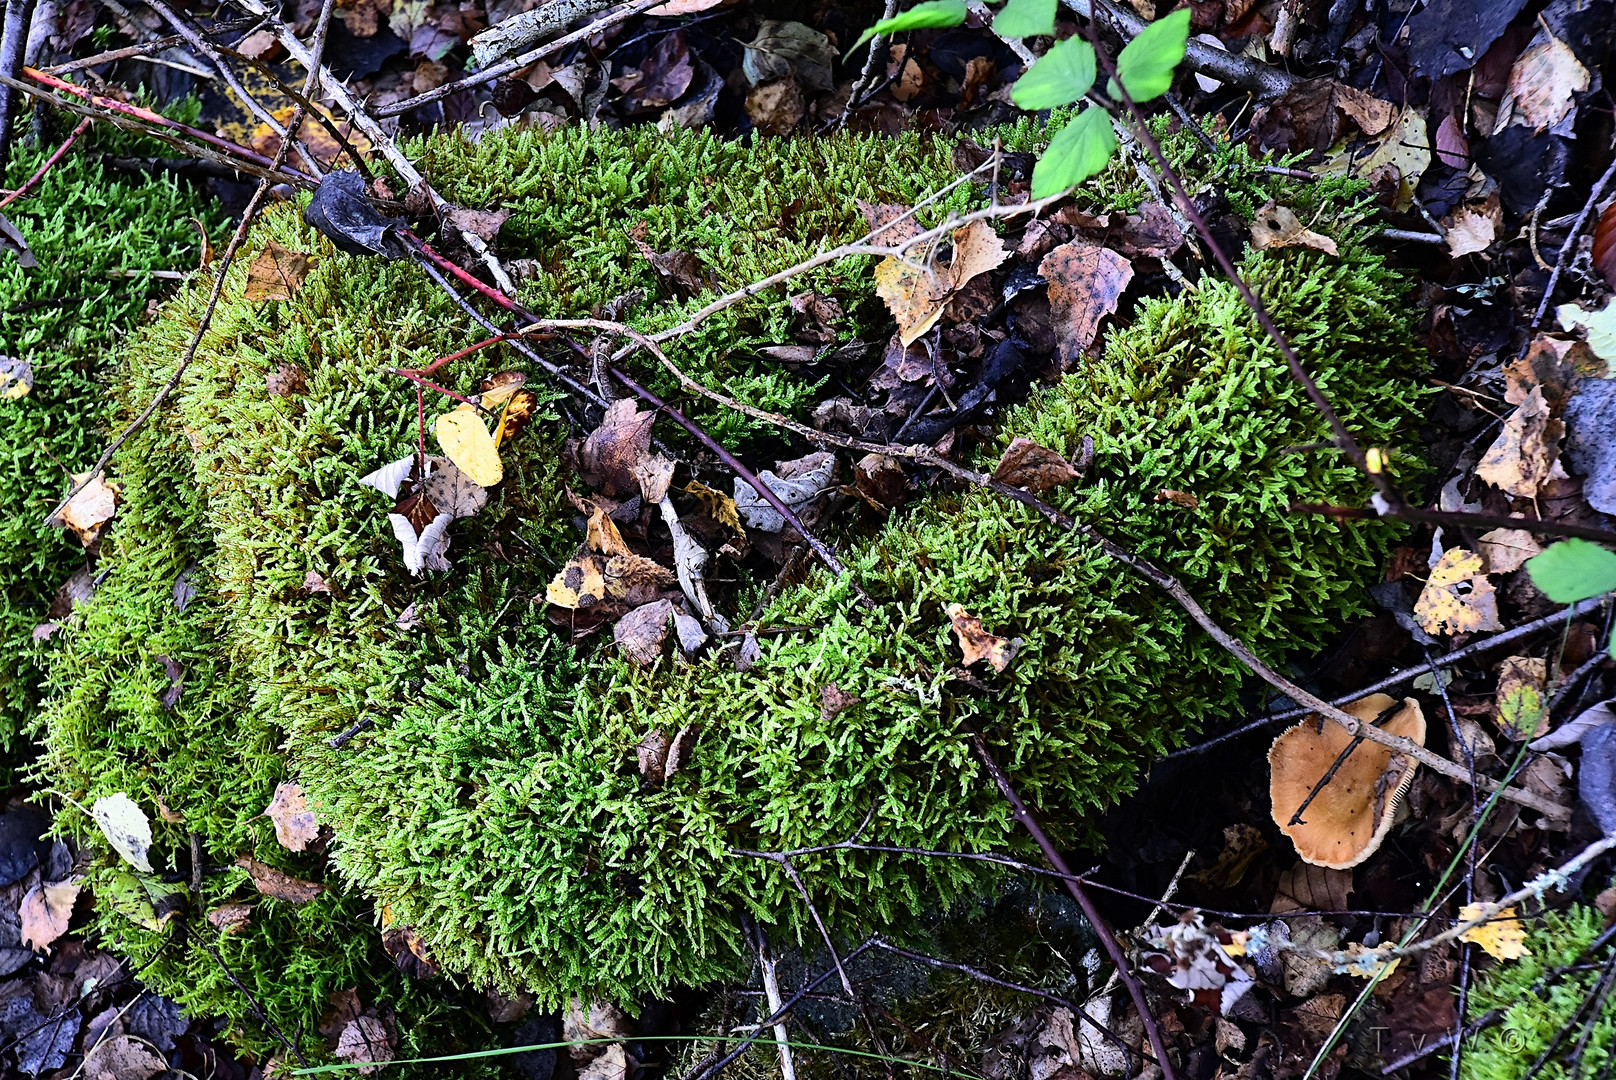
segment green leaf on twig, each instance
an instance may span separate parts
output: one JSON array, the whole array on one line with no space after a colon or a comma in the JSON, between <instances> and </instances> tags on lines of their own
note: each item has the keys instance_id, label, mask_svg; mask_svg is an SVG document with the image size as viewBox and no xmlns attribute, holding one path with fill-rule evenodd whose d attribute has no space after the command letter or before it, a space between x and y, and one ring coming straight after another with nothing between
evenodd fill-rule
<instances>
[{"instance_id":1,"label":"green leaf on twig","mask_svg":"<svg viewBox=\"0 0 1616 1080\"><path fill-rule=\"evenodd\" d=\"M1096 60L1093 48L1088 42L1078 38L1069 38L1056 44L1019 79L1012 90L1012 101L1020 108L1031 110L1054 108L1081 100L1093 84L1096 73Z\"/></svg>"},{"instance_id":2,"label":"green leaf on twig","mask_svg":"<svg viewBox=\"0 0 1616 1080\"><path fill-rule=\"evenodd\" d=\"M927 0L906 11L889 18L880 20L865 31L848 52L849 56L861 46L877 35L887 35L910 30L953 27L964 23L968 13L964 0Z\"/></svg>"},{"instance_id":3,"label":"green leaf on twig","mask_svg":"<svg viewBox=\"0 0 1616 1080\"><path fill-rule=\"evenodd\" d=\"M1171 85L1174 70L1184 57L1190 22L1190 9L1177 10L1145 27L1118 55L1116 65L1117 75L1132 100L1137 103L1147 102L1167 92ZM1120 98L1115 80L1111 80L1106 91L1110 97Z\"/></svg>"},{"instance_id":4,"label":"green leaf on twig","mask_svg":"<svg viewBox=\"0 0 1616 1080\"><path fill-rule=\"evenodd\" d=\"M1077 185L1105 167L1117 145L1108 112L1097 107L1089 107L1056 134L1034 169L1032 185L1033 199L1041 199Z\"/></svg>"}]
</instances>

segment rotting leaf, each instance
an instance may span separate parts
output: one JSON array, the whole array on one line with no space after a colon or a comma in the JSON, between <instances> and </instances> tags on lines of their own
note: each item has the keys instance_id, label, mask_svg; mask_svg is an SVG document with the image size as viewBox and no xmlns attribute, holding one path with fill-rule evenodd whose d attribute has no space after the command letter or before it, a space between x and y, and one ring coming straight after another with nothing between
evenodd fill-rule
<instances>
[{"instance_id":1,"label":"rotting leaf","mask_svg":"<svg viewBox=\"0 0 1616 1080\"><path fill-rule=\"evenodd\" d=\"M1134 275L1132 264L1117 252L1089 242L1074 241L1052 249L1041 262L1037 271L1048 280L1048 297L1058 329L1056 339L1062 364L1074 363L1094 340L1102 319L1115 312L1121 297Z\"/></svg>"},{"instance_id":2,"label":"rotting leaf","mask_svg":"<svg viewBox=\"0 0 1616 1080\"><path fill-rule=\"evenodd\" d=\"M1494 243L1501 218L1501 210L1496 195L1486 207L1462 207L1454 212L1447 227L1446 242L1451 256L1456 257L1483 252Z\"/></svg>"},{"instance_id":3,"label":"rotting leaf","mask_svg":"<svg viewBox=\"0 0 1616 1080\"><path fill-rule=\"evenodd\" d=\"M580 470L585 482L615 498L627 498L639 493L640 485L634 473L635 466L649 453L654 412L641 412L632 398L624 398L612 403L606 410L600 425L585 439L580 456Z\"/></svg>"},{"instance_id":4,"label":"rotting leaf","mask_svg":"<svg viewBox=\"0 0 1616 1080\"><path fill-rule=\"evenodd\" d=\"M98 539L105 523L115 515L121 489L118 485L109 484L103 475L98 474L46 521L51 527L71 529L87 549ZM71 488L80 485L89 477L89 473L71 474Z\"/></svg>"},{"instance_id":5,"label":"rotting leaf","mask_svg":"<svg viewBox=\"0 0 1616 1080\"><path fill-rule=\"evenodd\" d=\"M83 1075L92 1080L148 1080L170 1071L168 1063L143 1042L130 1035L124 1034L113 1038L105 1038L87 1051L82 1066ZM86 1033L86 1043L91 1041Z\"/></svg>"},{"instance_id":6,"label":"rotting leaf","mask_svg":"<svg viewBox=\"0 0 1616 1080\"><path fill-rule=\"evenodd\" d=\"M1511 70L1505 99L1500 105L1494 135L1513 120L1541 132L1560 123L1572 111L1575 95L1589 89L1591 76L1568 45L1549 33L1546 40L1527 49L1517 58Z\"/></svg>"},{"instance_id":7,"label":"rotting leaf","mask_svg":"<svg viewBox=\"0 0 1616 1080\"><path fill-rule=\"evenodd\" d=\"M485 488L499 483L503 478L503 468L495 442L477 409L467 404L462 404L455 409L438 416L435 422L435 434L447 457L473 482Z\"/></svg>"},{"instance_id":8,"label":"rotting leaf","mask_svg":"<svg viewBox=\"0 0 1616 1080\"><path fill-rule=\"evenodd\" d=\"M683 488L684 492L699 499L707 513L713 520L728 528L739 536L744 535L737 506L734 499L722 492L708 487L698 481L692 480Z\"/></svg>"},{"instance_id":9,"label":"rotting leaf","mask_svg":"<svg viewBox=\"0 0 1616 1080\"><path fill-rule=\"evenodd\" d=\"M434 457L429 460L431 473L418 489L430 503L437 513L449 513L456 519L474 516L487 504L487 489L476 482L451 461Z\"/></svg>"},{"instance_id":10,"label":"rotting leaf","mask_svg":"<svg viewBox=\"0 0 1616 1080\"><path fill-rule=\"evenodd\" d=\"M91 809L92 817L114 850L135 868L148 874L154 873L147 856L152 840L149 818L127 794L118 792L97 799Z\"/></svg>"},{"instance_id":11,"label":"rotting leaf","mask_svg":"<svg viewBox=\"0 0 1616 1080\"><path fill-rule=\"evenodd\" d=\"M307 808L306 799L299 784L292 781L285 781L278 784L271 802L263 813L273 821L277 840L283 847L292 852L302 852L308 844L316 839L320 827L315 814Z\"/></svg>"},{"instance_id":12,"label":"rotting leaf","mask_svg":"<svg viewBox=\"0 0 1616 1080\"><path fill-rule=\"evenodd\" d=\"M1479 536L1478 543L1488 574L1506 574L1518 569L1531 558L1541 553L1543 549L1530 532L1523 529L1505 529L1499 528Z\"/></svg>"},{"instance_id":13,"label":"rotting leaf","mask_svg":"<svg viewBox=\"0 0 1616 1080\"><path fill-rule=\"evenodd\" d=\"M482 379L478 385L476 398L483 407L491 409L503 404L510 399L525 385L527 378L524 372L509 370L504 370Z\"/></svg>"},{"instance_id":14,"label":"rotting leaf","mask_svg":"<svg viewBox=\"0 0 1616 1080\"><path fill-rule=\"evenodd\" d=\"M34 386L34 374L31 364L26 359L6 356L0 356L0 400L14 400L27 395Z\"/></svg>"},{"instance_id":15,"label":"rotting leaf","mask_svg":"<svg viewBox=\"0 0 1616 1080\"><path fill-rule=\"evenodd\" d=\"M1503 629L1498 613L1496 590L1487 579L1481 556L1459 546L1444 552L1428 578L1414 607L1414 615L1425 632L1432 634L1454 634Z\"/></svg>"},{"instance_id":16,"label":"rotting leaf","mask_svg":"<svg viewBox=\"0 0 1616 1080\"><path fill-rule=\"evenodd\" d=\"M1023 644L1022 638L1002 638L986 632L979 618L968 615L960 603L952 603L947 606L946 611L963 654L963 665L968 668L983 659L987 659L996 673L1002 673L1009 665Z\"/></svg>"},{"instance_id":17,"label":"rotting leaf","mask_svg":"<svg viewBox=\"0 0 1616 1080\"><path fill-rule=\"evenodd\" d=\"M1166 926L1152 926L1147 932L1147 941L1152 951L1143 954L1144 967L1163 976L1170 985L1186 991L1186 1002L1218 1010L1218 1015L1227 1015L1238 1000L1253 988L1255 981L1226 951L1227 931L1207 926L1202 915L1194 911L1185 911L1177 922Z\"/></svg>"},{"instance_id":18,"label":"rotting leaf","mask_svg":"<svg viewBox=\"0 0 1616 1080\"><path fill-rule=\"evenodd\" d=\"M1549 672L1546 659L1517 656L1505 657L1501 665L1495 695L1496 721L1503 735L1515 741L1524 741L1537 738L1548 732L1548 721L1545 692Z\"/></svg>"},{"instance_id":19,"label":"rotting leaf","mask_svg":"<svg viewBox=\"0 0 1616 1080\"><path fill-rule=\"evenodd\" d=\"M23 945L36 951L45 950L67 931L77 899L82 889L84 878L77 877L61 882L44 882L35 886L23 897L18 913L21 927L20 936Z\"/></svg>"},{"instance_id":20,"label":"rotting leaf","mask_svg":"<svg viewBox=\"0 0 1616 1080\"><path fill-rule=\"evenodd\" d=\"M1158 503L1165 502L1181 508L1194 510L1199 508L1200 504L1198 497L1191 493L1175 489L1164 488L1158 491L1153 501Z\"/></svg>"},{"instance_id":21,"label":"rotting leaf","mask_svg":"<svg viewBox=\"0 0 1616 1080\"><path fill-rule=\"evenodd\" d=\"M159 704L166 710L173 711L183 693L184 679L184 672L182 667L170 657L165 655L159 655L153 658L158 660L163 666L168 685L159 696Z\"/></svg>"},{"instance_id":22,"label":"rotting leaf","mask_svg":"<svg viewBox=\"0 0 1616 1080\"><path fill-rule=\"evenodd\" d=\"M776 471L764 470L758 474L760 480L793 512L799 514L834 483L836 458L829 452L815 452L796 459L776 463ZM745 480L737 477L734 482L734 504L748 527L775 534L786 527L786 519Z\"/></svg>"},{"instance_id":23,"label":"rotting leaf","mask_svg":"<svg viewBox=\"0 0 1616 1080\"><path fill-rule=\"evenodd\" d=\"M301 289L309 271L311 256L307 253L288 250L270 239L264 248L249 266L244 298L254 302L290 300Z\"/></svg>"},{"instance_id":24,"label":"rotting leaf","mask_svg":"<svg viewBox=\"0 0 1616 1080\"><path fill-rule=\"evenodd\" d=\"M1016 437L1006 448L994 470L993 478L1009 486L1023 488L1035 495L1079 479L1078 471L1062 456L1025 437Z\"/></svg>"},{"instance_id":25,"label":"rotting leaf","mask_svg":"<svg viewBox=\"0 0 1616 1080\"><path fill-rule=\"evenodd\" d=\"M835 718L845 711L862 703L862 698L843 690L835 682L825 684L821 691L821 722L827 722Z\"/></svg>"},{"instance_id":26,"label":"rotting leaf","mask_svg":"<svg viewBox=\"0 0 1616 1080\"><path fill-rule=\"evenodd\" d=\"M659 728L653 728L641 739L636 749L639 771L645 779L654 783L661 783L665 776L665 767L670 744L664 732Z\"/></svg>"},{"instance_id":27,"label":"rotting leaf","mask_svg":"<svg viewBox=\"0 0 1616 1080\"><path fill-rule=\"evenodd\" d=\"M584 609L604 601L607 592L605 578L607 557L581 552L567 563L547 587L546 602L558 607L573 610Z\"/></svg>"},{"instance_id":28,"label":"rotting leaf","mask_svg":"<svg viewBox=\"0 0 1616 1080\"><path fill-rule=\"evenodd\" d=\"M663 644L669 632L669 623L673 613L673 604L665 599L659 599L635 608L623 616L614 627L614 641L630 661L641 667L652 666L660 657Z\"/></svg>"},{"instance_id":29,"label":"rotting leaf","mask_svg":"<svg viewBox=\"0 0 1616 1080\"><path fill-rule=\"evenodd\" d=\"M639 485L640 492L645 505L656 506L665 498L672 478L676 463L659 453L646 455L634 464L631 471Z\"/></svg>"},{"instance_id":30,"label":"rotting leaf","mask_svg":"<svg viewBox=\"0 0 1616 1080\"><path fill-rule=\"evenodd\" d=\"M302 590L309 595L333 595L330 584L319 572L310 568L306 573L302 586Z\"/></svg>"},{"instance_id":31,"label":"rotting leaf","mask_svg":"<svg viewBox=\"0 0 1616 1080\"><path fill-rule=\"evenodd\" d=\"M439 964L431 957L423 937L412 928L403 926L391 926L383 930L382 939L383 949L393 960L396 967L410 978L419 979L431 978L439 973Z\"/></svg>"},{"instance_id":32,"label":"rotting leaf","mask_svg":"<svg viewBox=\"0 0 1616 1080\"><path fill-rule=\"evenodd\" d=\"M1534 386L1520 406L1504 421L1500 434L1486 452L1476 470L1476 476L1508 493L1523 498L1534 498L1543 484L1566 475L1559 462L1559 444L1565 433L1564 422L1552 416L1540 386Z\"/></svg>"},{"instance_id":33,"label":"rotting leaf","mask_svg":"<svg viewBox=\"0 0 1616 1080\"><path fill-rule=\"evenodd\" d=\"M858 496L875 509L882 511L891 509L903 502L907 492L908 479L898 460L888 455L871 452L860 459L855 466L855 478L853 490Z\"/></svg>"},{"instance_id":34,"label":"rotting leaf","mask_svg":"<svg viewBox=\"0 0 1616 1080\"><path fill-rule=\"evenodd\" d=\"M254 905L242 903L225 903L207 912L205 917L207 922L223 934L240 933L248 927Z\"/></svg>"},{"instance_id":35,"label":"rotting leaf","mask_svg":"<svg viewBox=\"0 0 1616 1080\"><path fill-rule=\"evenodd\" d=\"M1462 906L1457 917L1462 923L1485 917L1489 920L1460 934L1460 940L1477 944L1494 959L1504 961L1520 959L1531 954L1525 943L1524 925L1517 917L1513 906L1500 909L1489 903L1470 903Z\"/></svg>"},{"instance_id":36,"label":"rotting leaf","mask_svg":"<svg viewBox=\"0 0 1616 1080\"><path fill-rule=\"evenodd\" d=\"M1304 226L1292 209L1271 201L1259 209L1251 226L1252 243L1259 251L1297 246L1310 248L1333 256L1339 253L1333 240Z\"/></svg>"},{"instance_id":37,"label":"rotting leaf","mask_svg":"<svg viewBox=\"0 0 1616 1080\"><path fill-rule=\"evenodd\" d=\"M505 404L501 413L495 437L496 447L506 440L515 438L529 425L535 416L539 398L532 390L520 389L515 392Z\"/></svg>"},{"instance_id":38,"label":"rotting leaf","mask_svg":"<svg viewBox=\"0 0 1616 1080\"><path fill-rule=\"evenodd\" d=\"M308 903L326 890L323 885L293 877L247 855L242 855L235 860L234 865L248 873L259 892L274 899L294 904Z\"/></svg>"},{"instance_id":39,"label":"rotting leaf","mask_svg":"<svg viewBox=\"0 0 1616 1080\"><path fill-rule=\"evenodd\" d=\"M403 219L386 217L377 211L366 194L364 178L356 170L331 171L321 180L304 212L305 222L327 237L338 250L351 255L379 255L393 259L404 258L409 252L397 232L405 226Z\"/></svg>"},{"instance_id":40,"label":"rotting leaf","mask_svg":"<svg viewBox=\"0 0 1616 1080\"><path fill-rule=\"evenodd\" d=\"M892 255L883 259L875 269L876 292L886 303L898 324L901 345L907 347L933 327L946 309L949 300L978 277L999 267L1012 254L997 233L985 221L975 221L952 232L953 256L946 266L918 266ZM889 245L899 242L894 238L885 240Z\"/></svg>"},{"instance_id":41,"label":"rotting leaf","mask_svg":"<svg viewBox=\"0 0 1616 1080\"><path fill-rule=\"evenodd\" d=\"M346 1063L359 1066L358 1071L361 1075L381 1072L384 1063L392 1061L395 1055L392 1041L386 1026L377 1018L365 1014L352 1019L345 1027L339 1038L335 1056Z\"/></svg>"}]
</instances>

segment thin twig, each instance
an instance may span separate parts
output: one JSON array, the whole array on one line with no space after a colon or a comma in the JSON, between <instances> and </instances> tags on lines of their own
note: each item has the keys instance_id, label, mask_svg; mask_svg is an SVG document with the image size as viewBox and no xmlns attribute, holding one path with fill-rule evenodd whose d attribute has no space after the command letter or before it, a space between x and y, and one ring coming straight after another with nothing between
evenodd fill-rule
<instances>
[{"instance_id":1,"label":"thin twig","mask_svg":"<svg viewBox=\"0 0 1616 1080\"><path fill-rule=\"evenodd\" d=\"M1530 324L1535 331L1541 323L1560 279L1576 247L1576 240L1606 188L1616 176L1616 159L1611 164L1591 189L1589 196L1574 222L1566 239L1562 244L1553 270Z\"/></svg>"},{"instance_id":2,"label":"thin twig","mask_svg":"<svg viewBox=\"0 0 1616 1080\"><path fill-rule=\"evenodd\" d=\"M305 1069L309 1066L300 1048L289 1040L246 985L230 970L212 944L199 934L192 932L188 935L212 957L229 982L243 995L254 1012L265 1025L298 1061Z\"/></svg>"},{"instance_id":3,"label":"thin twig","mask_svg":"<svg viewBox=\"0 0 1616 1080\"><path fill-rule=\"evenodd\" d=\"M48 173L66 154L78 139L91 126L92 118L84 118L73 130L64 142L23 184L0 200L0 210L22 197Z\"/></svg>"}]
</instances>

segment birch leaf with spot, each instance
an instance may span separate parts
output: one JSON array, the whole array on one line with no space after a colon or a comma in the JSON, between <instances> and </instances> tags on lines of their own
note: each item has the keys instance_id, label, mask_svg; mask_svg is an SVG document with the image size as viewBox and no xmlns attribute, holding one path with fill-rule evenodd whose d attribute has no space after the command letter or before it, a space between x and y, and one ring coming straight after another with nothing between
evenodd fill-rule
<instances>
[{"instance_id":1,"label":"birch leaf with spot","mask_svg":"<svg viewBox=\"0 0 1616 1080\"><path fill-rule=\"evenodd\" d=\"M295 782L282 782L277 786L272 801L263 813L273 821L278 842L289 851L302 852L318 835L319 827L315 814L307 808L306 799L299 784Z\"/></svg>"},{"instance_id":2,"label":"birch leaf with spot","mask_svg":"<svg viewBox=\"0 0 1616 1080\"><path fill-rule=\"evenodd\" d=\"M1445 552L1433 569L1414 607L1414 615L1426 632L1433 634L1452 634L1504 629L1499 620L1496 593L1493 585L1487 581L1481 556L1459 546Z\"/></svg>"},{"instance_id":3,"label":"birch leaf with spot","mask_svg":"<svg viewBox=\"0 0 1616 1080\"><path fill-rule=\"evenodd\" d=\"M1518 960L1530 954L1525 942L1525 931L1512 906L1494 910L1491 904L1473 903L1462 906L1458 917L1463 923L1488 915L1489 921L1464 931L1460 936L1460 940L1477 944L1495 960Z\"/></svg>"},{"instance_id":4,"label":"birch leaf with spot","mask_svg":"<svg viewBox=\"0 0 1616 1080\"><path fill-rule=\"evenodd\" d=\"M154 872L147 858L152 839L149 818L127 794L120 792L97 800L91 809L92 817L114 850L133 866L147 874Z\"/></svg>"}]
</instances>

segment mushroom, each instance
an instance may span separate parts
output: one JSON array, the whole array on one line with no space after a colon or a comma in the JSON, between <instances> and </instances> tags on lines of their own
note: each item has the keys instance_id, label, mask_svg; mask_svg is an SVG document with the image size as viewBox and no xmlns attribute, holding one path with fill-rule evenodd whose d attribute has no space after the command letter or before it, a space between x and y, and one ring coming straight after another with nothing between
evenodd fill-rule
<instances>
[{"instance_id":1,"label":"mushroom","mask_svg":"<svg viewBox=\"0 0 1616 1080\"><path fill-rule=\"evenodd\" d=\"M1354 868L1377 850L1391 827L1400 801L1412 783L1417 763L1374 742L1354 740L1342 726L1310 717L1279 735L1270 751L1272 816L1306 863L1336 869ZM1417 700L1406 697L1400 705L1387 694L1373 694L1346 706L1345 711L1368 723L1386 717L1379 728L1424 745L1427 725ZM1334 773L1321 787L1317 787L1334 765ZM1301 820L1292 825L1299 809Z\"/></svg>"}]
</instances>

